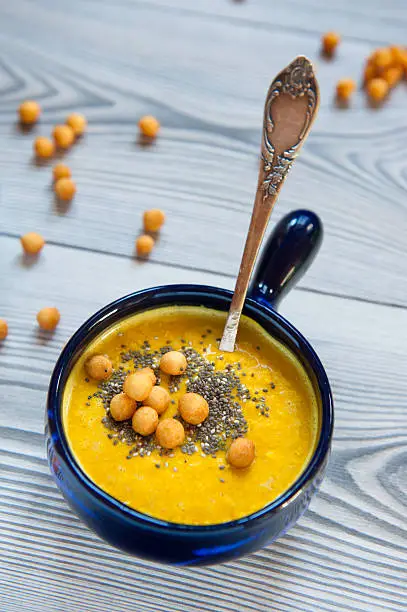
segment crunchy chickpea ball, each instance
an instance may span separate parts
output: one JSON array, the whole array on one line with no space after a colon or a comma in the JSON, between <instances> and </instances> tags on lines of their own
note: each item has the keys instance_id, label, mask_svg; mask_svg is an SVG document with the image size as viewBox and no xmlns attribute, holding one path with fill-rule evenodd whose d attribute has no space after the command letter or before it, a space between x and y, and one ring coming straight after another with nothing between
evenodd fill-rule
<instances>
[{"instance_id":1,"label":"crunchy chickpea ball","mask_svg":"<svg viewBox=\"0 0 407 612\"><path fill-rule=\"evenodd\" d=\"M148 406L152 408L160 415L164 413L167 409L169 405L170 401L170 396L167 390L162 387L158 386L154 386L149 394L143 403Z\"/></svg>"},{"instance_id":2,"label":"crunchy chickpea ball","mask_svg":"<svg viewBox=\"0 0 407 612\"><path fill-rule=\"evenodd\" d=\"M234 440L231 444L228 451L226 456L228 463L232 466L236 468L245 468L249 467L252 463L255 457L255 446L253 441L246 438L241 437Z\"/></svg>"},{"instance_id":3,"label":"crunchy chickpea ball","mask_svg":"<svg viewBox=\"0 0 407 612\"><path fill-rule=\"evenodd\" d=\"M349 100L351 96L354 92L356 88L356 84L354 80L350 78L345 78L338 81L336 88L336 93L338 98L344 101Z\"/></svg>"},{"instance_id":4,"label":"crunchy chickpea ball","mask_svg":"<svg viewBox=\"0 0 407 612\"><path fill-rule=\"evenodd\" d=\"M155 385L157 381L155 374L152 368L148 367L146 367L136 371L139 373L144 373L148 374L151 379L153 385Z\"/></svg>"},{"instance_id":5,"label":"crunchy chickpea ball","mask_svg":"<svg viewBox=\"0 0 407 612\"><path fill-rule=\"evenodd\" d=\"M157 412L153 408L149 406L143 406L134 413L132 420L132 426L134 430L141 435L144 436L150 435L156 431L159 421Z\"/></svg>"},{"instance_id":6,"label":"crunchy chickpea ball","mask_svg":"<svg viewBox=\"0 0 407 612\"><path fill-rule=\"evenodd\" d=\"M367 85L367 92L373 102L379 102L383 100L387 94L389 90L389 86L386 80L382 78L375 78L371 79Z\"/></svg>"},{"instance_id":7,"label":"crunchy chickpea ball","mask_svg":"<svg viewBox=\"0 0 407 612\"><path fill-rule=\"evenodd\" d=\"M117 421L123 421L129 419L134 415L136 408L136 401L128 396L124 393L120 393L112 397L110 404L110 413L113 419Z\"/></svg>"},{"instance_id":8,"label":"crunchy chickpea ball","mask_svg":"<svg viewBox=\"0 0 407 612\"><path fill-rule=\"evenodd\" d=\"M75 136L73 129L69 125L59 124L61 125L56 125L53 131L53 137L56 145L61 149L67 149L72 146L73 142L74 142Z\"/></svg>"},{"instance_id":9,"label":"crunchy chickpea ball","mask_svg":"<svg viewBox=\"0 0 407 612\"><path fill-rule=\"evenodd\" d=\"M157 232L165 222L165 214L162 210L158 209L152 209L144 212L143 216L143 220L144 228L146 232Z\"/></svg>"},{"instance_id":10,"label":"crunchy chickpea ball","mask_svg":"<svg viewBox=\"0 0 407 612\"><path fill-rule=\"evenodd\" d=\"M55 149L54 143L50 139L46 137L37 137L34 141L34 151L37 157L43 159L49 159L54 155Z\"/></svg>"},{"instance_id":11,"label":"crunchy chickpea ball","mask_svg":"<svg viewBox=\"0 0 407 612\"><path fill-rule=\"evenodd\" d=\"M0 341L4 340L7 337L8 333L8 326L7 322L3 319L0 319Z\"/></svg>"},{"instance_id":12,"label":"crunchy chickpea ball","mask_svg":"<svg viewBox=\"0 0 407 612\"><path fill-rule=\"evenodd\" d=\"M109 358L105 355L99 355L101 354L90 357L85 364L85 369L90 378L101 381L102 380L107 380L111 375L113 371L112 363Z\"/></svg>"},{"instance_id":13,"label":"crunchy chickpea ball","mask_svg":"<svg viewBox=\"0 0 407 612\"><path fill-rule=\"evenodd\" d=\"M138 256L146 256L150 254L155 244L154 240L151 236L147 235L142 235L137 238L136 243L136 250Z\"/></svg>"},{"instance_id":14,"label":"crunchy chickpea ball","mask_svg":"<svg viewBox=\"0 0 407 612\"><path fill-rule=\"evenodd\" d=\"M45 245L45 241L43 237L39 234L34 232L30 232L23 235L20 239L20 241L24 251L26 254L35 255L39 253Z\"/></svg>"},{"instance_id":15,"label":"crunchy chickpea ball","mask_svg":"<svg viewBox=\"0 0 407 612\"><path fill-rule=\"evenodd\" d=\"M208 417L209 411L209 407L207 401L200 395L196 393L186 393L179 399L179 411L184 421L191 424L196 425L202 423Z\"/></svg>"},{"instance_id":16,"label":"crunchy chickpea ball","mask_svg":"<svg viewBox=\"0 0 407 612\"><path fill-rule=\"evenodd\" d=\"M54 181L56 181L62 178L70 178L71 176L71 171L69 167L65 164L61 163L59 163L54 166L53 171L53 177Z\"/></svg>"},{"instance_id":17,"label":"crunchy chickpea ball","mask_svg":"<svg viewBox=\"0 0 407 612\"><path fill-rule=\"evenodd\" d=\"M123 386L123 390L128 396L137 401L142 401L146 399L151 392L153 385L151 377L148 373L142 372L135 372L135 373L128 375L124 382Z\"/></svg>"},{"instance_id":18,"label":"crunchy chickpea ball","mask_svg":"<svg viewBox=\"0 0 407 612\"><path fill-rule=\"evenodd\" d=\"M60 178L55 182L54 189L55 193L60 200L64 201L68 201L72 200L76 192L76 185L74 181L70 178Z\"/></svg>"},{"instance_id":19,"label":"crunchy chickpea ball","mask_svg":"<svg viewBox=\"0 0 407 612\"><path fill-rule=\"evenodd\" d=\"M156 431L156 438L159 445L166 449L173 449L183 444L185 437L185 433L183 425L177 420L170 417L159 422Z\"/></svg>"},{"instance_id":20,"label":"crunchy chickpea ball","mask_svg":"<svg viewBox=\"0 0 407 612\"><path fill-rule=\"evenodd\" d=\"M66 123L73 131L75 136L81 136L85 131L87 127L87 121L84 115L77 113L72 113L66 118Z\"/></svg>"},{"instance_id":21,"label":"crunchy chickpea ball","mask_svg":"<svg viewBox=\"0 0 407 612\"><path fill-rule=\"evenodd\" d=\"M56 307L46 307L42 309L37 313L37 321L41 329L49 331L54 330L58 324L60 320L60 313Z\"/></svg>"},{"instance_id":22,"label":"crunchy chickpea ball","mask_svg":"<svg viewBox=\"0 0 407 612\"><path fill-rule=\"evenodd\" d=\"M394 87L403 77L403 69L399 66L391 66L384 71L382 75L383 78L387 83L390 88Z\"/></svg>"},{"instance_id":23,"label":"crunchy chickpea ball","mask_svg":"<svg viewBox=\"0 0 407 612\"><path fill-rule=\"evenodd\" d=\"M176 351L169 351L162 356L160 362L160 369L165 373L171 375L179 375L185 372L187 367L187 361L183 353Z\"/></svg>"},{"instance_id":24,"label":"crunchy chickpea ball","mask_svg":"<svg viewBox=\"0 0 407 612\"><path fill-rule=\"evenodd\" d=\"M380 48L375 51L372 56L372 59L378 71L382 71L388 68L392 65L393 61L393 56L392 52L390 48L384 47L385 48Z\"/></svg>"},{"instance_id":25,"label":"crunchy chickpea ball","mask_svg":"<svg viewBox=\"0 0 407 612\"><path fill-rule=\"evenodd\" d=\"M39 104L36 101L30 100L25 101L19 106L18 111L20 121L22 124L29 125L36 123L41 113L41 109Z\"/></svg>"},{"instance_id":26,"label":"crunchy chickpea ball","mask_svg":"<svg viewBox=\"0 0 407 612\"><path fill-rule=\"evenodd\" d=\"M322 50L324 54L331 56L333 55L341 39L339 34L335 32L328 32L322 36Z\"/></svg>"},{"instance_id":27,"label":"crunchy chickpea ball","mask_svg":"<svg viewBox=\"0 0 407 612\"><path fill-rule=\"evenodd\" d=\"M142 135L149 138L155 138L157 135L160 128L160 124L156 118L150 115L142 116L139 122L139 128Z\"/></svg>"}]
</instances>

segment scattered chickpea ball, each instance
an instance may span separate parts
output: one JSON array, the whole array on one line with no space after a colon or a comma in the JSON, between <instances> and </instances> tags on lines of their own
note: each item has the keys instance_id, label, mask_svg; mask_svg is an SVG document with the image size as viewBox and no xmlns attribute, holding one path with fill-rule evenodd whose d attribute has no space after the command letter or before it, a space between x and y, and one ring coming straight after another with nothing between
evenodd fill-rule
<instances>
[{"instance_id":1,"label":"scattered chickpea ball","mask_svg":"<svg viewBox=\"0 0 407 612\"><path fill-rule=\"evenodd\" d=\"M384 71L382 75L383 78L387 83L390 88L394 87L403 77L403 69L399 66L391 66Z\"/></svg>"},{"instance_id":2,"label":"scattered chickpea ball","mask_svg":"<svg viewBox=\"0 0 407 612\"><path fill-rule=\"evenodd\" d=\"M37 254L41 251L45 244L45 240L40 234L33 232L29 232L22 236L20 239L21 244L25 253L28 254L33 255Z\"/></svg>"},{"instance_id":3,"label":"scattered chickpea ball","mask_svg":"<svg viewBox=\"0 0 407 612\"><path fill-rule=\"evenodd\" d=\"M123 386L123 390L128 396L137 401L142 401L146 399L151 392L153 385L151 377L148 373L142 372L138 372L128 375L124 382Z\"/></svg>"},{"instance_id":4,"label":"scattered chickpea ball","mask_svg":"<svg viewBox=\"0 0 407 612\"><path fill-rule=\"evenodd\" d=\"M241 437L234 440L231 444L227 453L226 457L229 464L234 467L240 469L249 467L252 463L255 457L255 446L253 441L246 438Z\"/></svg>"},{"instance_id":5,"label":"scattered chickpea ball","mask_svg":"<svg viewBox=\"0 0 407 612\"><path fill-rule=\"evenodd\" d=\"M137 238L136 243L136 250L138 256L145 256L150 254L155 244L154 240L151 236L147 235L142 235Z\"/></svg>"},{"instance_id":6,"label":"scattered chickpea ball","mask_svg":"<svg viewBox=\"0 0 407 612\"><path fill-rule=\"evenodd\" d=\"M144 404L152 408L160 415L164 413L167 409L169 405L170 401L170 397L168 392L165 388L158 386L154 386L150 393L144 401Z\"/></svg>"},{"instance_id":7,"label":"scattered chickpea ball","mask_svg":"<svg viewBox=\"0 0 407 612\"><path fill-rule=\"evenodd\" d=\"M67 125L62 124L60 125L56 125L53 131L53 137L56 145L61 149L67 149L72 146L73 142L74 142L75 136L73 129Z\"/></svg>"},{"instance_id":8,"label":"scattered chickpea ball","mask_svg":"<svg viewBox=\"0 0 407 612\"><path fill-rule=\"evenodd\" d=\"M143 220L144 228L146 232L157 232L161 228L165 221L165 214L162 210L158 209L152 209L144 212L143 216Z\"/></svg>"},{"instance_id":9,"label":"scattered chickpea ball","mask_svg":"<svg viewBox=\"0 0 407 612\"><path fill-rule=\"evenodd\" d=\"M120 393L112 397L110 404L110 413L113 419L117 421L123 421L132 418L136 410L136 401L128 396L124 393Z\"/></svg>"},{"instance_id":10,"label":"scattered chickpea ball","mask_svg":"<svg viewBox=\"0 0 407 612\"><path fill-rule=\"evenodd\" d=\"M146 367L136 371L139 373L144 373L148 374L151 379L153 385L155 385L157 381L155 374L152 368L148 367Z\"/></svg>"},{"instance_id":11,"label":"scattered chickpea ball","mask_svg":"<svg viewBox=\"0 0 407 612\"><path fill-rule=\"evenodd\" d=\"M37 137L34 142L34 152L38 158L46 159L50 158L54 155L55 149L54 143L49 138L45 137Z\"/></svg>"},{"instance_id":12,"label":"scattered chickpea ball","mask_svg":"<svg viewBox=\"0 0 407 612\"><path fill-rule=\"evenodd\" d=\"M208 417L209 411L209 407L207 401L200 395L196 393L186 393L179 399L179 411L184 421L191 424L196 425L202 423Z\"/></svg>"},{"instance_id":13,"label":"scattered chickpea ball","mask_svg":"<svg viewBox=\"0 0 407 612\"><path fill-rule=\"evenodd\" d=\"M160 128L160 123L155 117L148 115L142 117L139 121L139 129L143 136L150 138L155 138L157 135Z\"/></svg>"},{"instance_id":14,"label":"scattered chickpea ball","mask_svg":"<svg viewBox=\"0 0 407 612\"><path fill-rule=\"evenodd\" d=\"M156 431L159 421L157 412L152 407L148 406L143 406L134 413L132 420L132 426L134 430L141 435L144 436L150 435Z\"/></svg>"},{"instance_id":15,"label":"scattered chickpea ball","mask_svg":"<svg viewBox=\"0 0 407 612\"><path fill-rule=\"evenodd\" d=\"M84 115L77 113L73 113L68 116L66 120L66 124L73 130L75 136L81 136L85 131L87 127L87 121Z\"/></svg>"},{"instance_id":16,"label":"scattered chickpea ball","mask_svg":"<svg viewBox=\"0 0 407 612\"><path fill-rule=\"evenodd\" d=\"M61 163L59 163L54 166L53 171L53 175L54 181L56 181L62 178L70 178L71 176L71 171L69 167L65 164Z\"/></svg>"},{"instance_id":17,"label":"scattered chickpea ball","mask_svg":"<svg viewBox=\"0 0 407 612\"><path fill-rule=\"evenodd\" d=\"M169 351L162 356L160 362L160 369L165 373L171 375L179 375L185 372L187 367L187 361L184 354L178 351Z\"/></svg>"},{"instance_id":18,"label":"scattered chickpea ball","mask_svg":"<svg viewBox=\"0 0 407 612\"><path fill-rule=\"evenodd\" d=\"M41 329L49 331L54 330L58 324L60 320L60 313L56 307L46 307L42 309L37 313L37 321Z\"/></svg>"},{"instance_id":19,"label":"scattered chickpea ball","mask_svg":"<svg viewBox=\"0 0 407 612\"><path fill-rule=\"evenodd\" d=\"M349 99L354 92L356 88L356 84L354 80L349 78L345 78L338 81L336 88L336 93L338 98L345 101L349 100Z\"/></svg>"},{"instance_id":20,"label":"scattered chickpea ball","mask_svg":"<svg viewBox=\"0 0 407 612\"><path fill-rule=\"evenodd\" d=\"M99 381L103 380L107 380L111 375L113 371L112 363L109 358L105 355L94 355L87 360L85 364L85 369L89 377Z\"/></svg>"},{"instance_id":21,"label":"scattered chickpea ball","mask_svg":"<svg viewBox=\"0 0 407 612\"><path fill-rule=\"evenodd\" d=\"M64 201L68 201L72 200L76 192L76 185L74 181L70 178L60 178L55 182L54 189L55 193L60 200Z\"/></svg>"},{"instance_id":22,"label":"scattered chickpea ball","mask_svg":"<svg viewBox=\"0 0 407 612\"><path fill-rule=\"evenodd\" d=\"M393 56L392 52L390 48L384 47L385 48L380 48L376 50L373 54L372 58L376 67L377 71L382 71L388 68L392 65L393 61Z\"/></svg>"},{"instance_id":23,"label":"scattered chickpea ball","mask_svg":"<svg viewBox=\"0 0 407 612\"><path fill-rule=\"evenodd\" d=\"M183 444L185 437L185 433L183 425L178 420L171 418L160 420L156 430L156 438L159 445L166 449L173 449Z\"/></svg>"},{"instance_id":24,"label":"scattered chickpea ball","mask_svg":"<svg viewBox=\"0 0 407 612\"><path fill-rule=\"evenodd\" d=\"M35 101L31 100L27 100L22 103L19 107L18 112L20 121L22 124L29 125L36 123L41 113L41 108L39 104Z\"/></svg>"},{"instance_id":25,"label":"scattered chickpea ball","mask_svg":"<svg viewBox=\"0 0 407 612\"><path fill-rule=\"evenodd\" d=\"M389 89L389 86L386 80L382 78L375 78L370 80L367 86L367 92L373 102L379 102L383 100L388 93Z\"/></svg>"},{"instance_id":26,"label":"scattered chickpea ball","mask_svg":"<svg viewBox=\"0 0 407 612\"><path fill-rule=\"evenodd\" d=\"M330 56L333 55L341 39L339 34L335 32L328 32L322 36L322 47L323 53Z\"/></svg>"},{"instance_id":27,"label":"scattered chickpea ball","mask_svg":"<svg viewBox=\"0 0 407 612\"><path fill-rule=\"evenodd\" d=\"M0 319L0 341L4 340L7 337L8 333L8 326L7 322L3 319Z\"/></svg>"}]
</instances>

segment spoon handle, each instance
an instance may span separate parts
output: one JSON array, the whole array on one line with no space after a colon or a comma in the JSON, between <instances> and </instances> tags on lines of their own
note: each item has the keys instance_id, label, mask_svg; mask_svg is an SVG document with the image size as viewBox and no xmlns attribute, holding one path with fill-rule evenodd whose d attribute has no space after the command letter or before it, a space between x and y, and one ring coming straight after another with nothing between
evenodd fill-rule
<instances>
[{"instance_id":1,"label":"spoon handle","mask_svg":"<svg viewBox=\"0 0 407 612\"><path fill-rule=\"evenodd\" d=\"M253 210L244 250L232 300L220 347L222 351L233 352L240 318L246 296L251 275L271 213L288 172L300 148L307 137L319 105L319 91L311 62L305 56L299 56L279 73L271 84L266 97L264 113L259 175Z\"/></svg>"}]
</instances>

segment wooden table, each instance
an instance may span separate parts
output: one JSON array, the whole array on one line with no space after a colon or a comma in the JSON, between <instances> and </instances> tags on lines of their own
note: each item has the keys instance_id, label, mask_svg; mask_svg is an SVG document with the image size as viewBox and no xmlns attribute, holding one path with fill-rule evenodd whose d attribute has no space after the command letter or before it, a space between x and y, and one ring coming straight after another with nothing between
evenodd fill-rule
<instances>
[{"instance_id":1,"label":"wooden table","mask_svg":"<svg viewBox=\"0 0 407 612\"><path fill-rule=\"evenodd\" d=\"M332 102L335 80L346 75L360 80L364 58L375 46L406 42L407 14L404 0L330 0L298 0L276 3L265 0L72 0L2 1L0 44L0 242L1 246L0 315L9 321L10 334L0 350L0 612L59 612L300 611L406 611L407 393L407 290L406 259L407 213L407 86L400 86L381 110L370 109L359 90L349 110L338 110ZM319 213L325 225L325 240L317 262L280 308L283 313L308 336L320 354L331 379L336 403L336 425L332 458L322 490L298 525L274 545L242 560L213 568L173 569L129 558L105 545L72 514L53 483L45 459L43 432L44 406L49 376L63 344L86 317L110 300L133 290L168 282L198 282L233 287L254 193L263 99L270 79L299 52L315 59L323 98L317 123L283 191L271 225L290 209L308 206ZM35 134L46 134L72 110L85 112L90 124L87 137L66 156L79 188L73 204L62 208L53 201L49 167L37 167L31 160L33 134L20 133L15 124L15 109L23 98L37 98L45 111ZM149 263L136 262L132 253L143 209L162 206L169 219ZM157 115L163 128L154 147L137 145L137 118L144 113ZM29 230L43 233L48 243L37 262L23 260L18 237ZM61 324L51 338L37 331L34 314L45 305L57 305L62 314ZM332 28L344 35L337 59L330 62L318 58L320 34Z\"/></svg>"}]
</instances>

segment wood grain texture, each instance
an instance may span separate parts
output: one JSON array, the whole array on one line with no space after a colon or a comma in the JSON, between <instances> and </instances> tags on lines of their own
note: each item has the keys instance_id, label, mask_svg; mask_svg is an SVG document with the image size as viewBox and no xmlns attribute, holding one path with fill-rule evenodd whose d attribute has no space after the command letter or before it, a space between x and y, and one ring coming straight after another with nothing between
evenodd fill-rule
<instances>
[{"instance_id":1,"label":"wood grain texture","mask_svg":"<svg viewBox=\"0 0 407 612\"><path fill-rule=\"evenodd\" d=\"M50 477L44 456L43 413L49 376L62 345L86 316L108 301L135 288L169 282L203 282L231 287L232 278L136 262L116 256L89 253L70 248L48 245L39 260L29 268L22 263L17 239L0 238L2 259L1 311L10 323L10 336L0 350L0 389L5 402L0 407L0 583L3 589L2 612L14 612L15 608L42 612L119 611L128 610L192 611L201 606L211 612L246 611L403 610L407 589L407 540L405 531L407 424L405 409L407 381L398 374L407 370L404 337L394 331L407 328L407 311L295 290L283 304L283 313L309 336L327 367L336 400L336 428L332 459L322 490L298 525L274 545L240 561L209 569L171 569L136 560L111 549L85 528L66 506ZM36 332L35 311L47 303L58 305L62 314L61 323L54 335ZM109 270L109 282L94 282L105 270Z\"/></svg>"},{"instance_id":2,"label":"wood grain texture","mask_svg":"<svg viewBox=\"0 0 407 612\"><path fill-rule=\"evenodd\" d=\"M364 57L376 45L406 42L407 11L403 0L350 0L270 2L266 0L73 0L70 4L51 0L18 0L0 4L0 316L8 320L11 335L0 348L0 612L189 612L193 610L259 612L404 611L407 599L407 379L407 316L406 233L407 228L406 85L399 88L380 112L369 109L359 91L350 110L341 112L331 103L335 81L344 75L359 78ZM297 526L275 544L235 563L202 569L172 569L133 559L105 545L72 514L53 483L45 461L43 426L45 399L50 374L62 346L81 322L102 305L135 289L171 282L199 282L233 288L256 183L262 107L269 80L299 52L316 60L322 96L319 119L283 191L273 218L276 222L288 210L302 206L318 211L325 225L325 240L319 257L297 289L284 301L281 310L312 341L327 369L336 402L336 423L332 459L321 491ZM72 109L85 112L90 122L89 135L66 156L79 186L73 205L61 208L52 199L49 167L38 167L30 160L33 134L46 133ZM160 206L168 212L168 220L150 263L135 262L132 252L143 209ZM41 125L28 135L18 131L14 123L17 104L27 97L39 99L44 110ZM142 148L136 141L136 119L145 112L158 115L163 129L155 146ZM31 263L21 257L18 236L28 230L43 231L48 243L39 260ZM337 59L326 63L317 56L321 32L335 28L344 35ZM62 312L61 324L52 336L36 330L35 313L45 305L56 305Z\"/></svg>"},{"instance_id":3,"label":"wood grain texture","mask_svg":"<svg viewBox=\"0 0 407 612\"><path fill-rule=\"evenodd\" d=\"M313 131L282 194L273 219L296 207L309 207L320 213L326 228L323 251L301 286L319 291L402 305L406 305L407 281L405 272L407 219L406 208L406 86L399 87L382 110L369 109L360 91L348 112L334 107L332 96L336 80L345 75L360 78L364 58L374 45L400 41L407 20L401 2L392 2L383 24L380 6L376 1L365 20L359 19L365 8L334 2L320 10L314 0L269 6L265 0L236 3L227 0L206 2L168 1L74 2L69 11L60 2L20 0L2 7L2 32L0 36L0 136L3 144L0 154L1 188L0 231L15 236L24 228L41 230L50 241L130 256L142 209L159 205L169 212L168 230L153 255L154 261L216 272L221 261L223 274L235 276L255 190L263 99L272 76L299 52L316 59L322 97L321 110ZM16 105L25 96L37 97L44 107L44 118L35 133L46 133L73 108L85 111L91 124L88 136L68 157L79 187L75 203L68 209L55 208L49 186L49 170L29 165L33 134L19 135L13 127ZM136 145L136 119L144 112L156 113L163 125L162 134L156 145L147 149ZM326 63L318 55L320 33L334 26L343 28L344 39L336 61Z\"/></svg>"}]
</instances>

